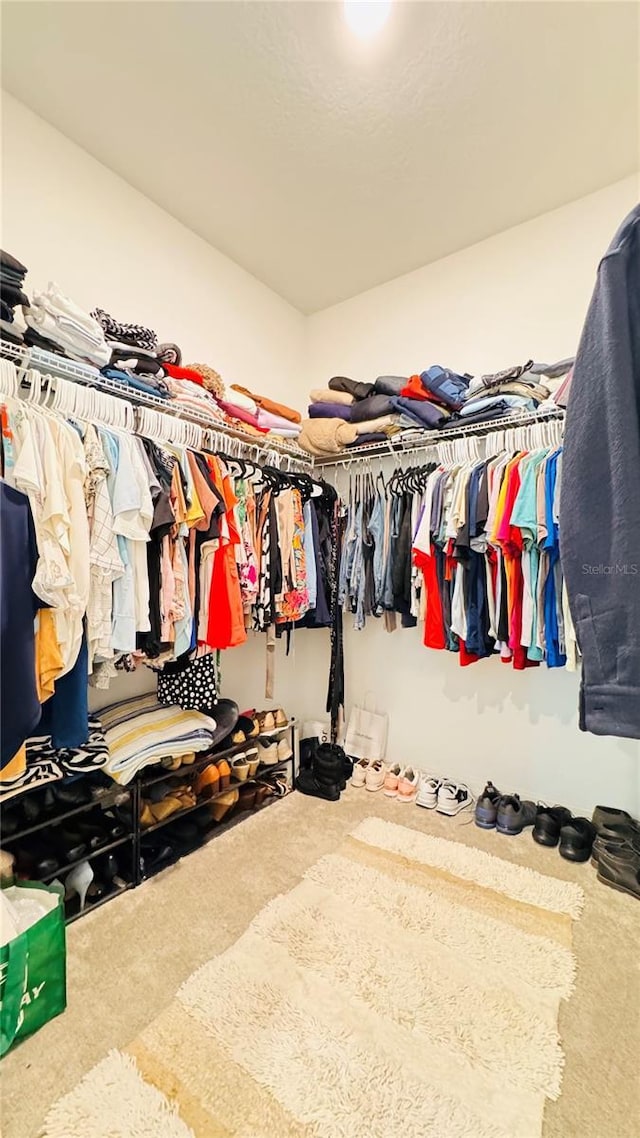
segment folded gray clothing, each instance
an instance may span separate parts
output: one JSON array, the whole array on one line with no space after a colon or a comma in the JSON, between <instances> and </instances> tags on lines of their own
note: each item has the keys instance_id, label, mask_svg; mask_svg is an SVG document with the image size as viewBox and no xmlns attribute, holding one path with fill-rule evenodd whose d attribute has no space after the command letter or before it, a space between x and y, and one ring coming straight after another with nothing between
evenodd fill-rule
<instances>
[{"instance_id":1,"label":"folded gray clothing","mask_svg":"<svg viewBox=\"0 0 640 1138\"><path fill-rule=\"evenodd\" d=\"M352 443L347 444L347 449L354 449L361 446L370 445L377 443L390 441L384 433L374 432L369 432L371 433L362 434Z\"/></svg>"},{"instance_id":2,"label":"folded gray clothing","mask_svg":"<svg viewBox=\"0 0 640 1138\"><path fill-rule=\"evenodd\" d=\"M570 369L575 359L571 357L550 365L543 363L539 364L530 359L523 365L519 365L473 379L469 388L469 394L475 394L483 389L491 389L500 387L505 384L517 381L525 382L538 383L540 376L555 378L565 375Z\"/></svg>"},{"instance_id":3,"label":"folded gray clothing","mask_svg":"<svg viewBox=\"0 0 640 1138\"><path fill-rule=\"evenodd\" d=\"M328 386L331 390L346 392L353 395L356 400L361 400L366 398L373 392L373 385L371 384L358 382L346 377L335 376L329 380Z\"/></svg>"},{"instance_id":4,"label":"folded gray clothing","mask_svg":"<svg viewBox=\"0 0 640 1138\"><path fill-rule=\"evenodd\" d=\"M408 382L408 377L394 376L378 376L374 383L374 389L376 393L392 396L399 396L402 390Z\"/></svg>"},{"instance_id":5,"label":"folded gray clothing","mask_svg":"<svg viewBox=\"0 0 640 1138\"><path fill-rule=\"evenodd\" d=\"M8 268L17 273L21 273L23 277L28 271L26 267L15 257L6 251L0 249L0 265L3 269Z\"/></svg>"},{"instance_id":6,"label":"folded gray clothing","mask_svg":"<svg viewBox=\"0 0 640 1138\"><path fill-rule=\"evenodd\" d=\"M448 418L437 405L429 401L412 399L405 397L392 397L391 401L394 408L420 427L432 429L444 424Z\"/></svg>"},{"instance_id":7,"label":"folded gray clothing","mask_svg":"<svg viewBox=\"0 0 640 1138\"><path fill-rule=\"evenodd\" d=\"M24 282L25 274L13 270L2 265L0 268L0 278L2 282L8 285L12 285L18 288L21 288Z\"/></svg>"},{"instance_id":8,"label":"folded gray clothing","mask_svg":"<svg viewBox=\"0 0 640 1138\"><path fill-rule=\"evenodd\" d=\"M0 299L0 319L8 323L12 323L14 319L13 307L5 302L4 300Z\"/></svg>"},{"instance_id":9,"label":"folded gray clothing","mask_svg":"<svg viewBox=\"0 0 640 1138\"><path fill-rule=\"evenodd\" d=\"M387 415L392 414L395 408L391 397L381 394L373 394L368 397L358 401L350 409L350 419L351 423L365 422L370 420L374 420Z\"/></svg>"},{"instance_id":10,"label":"folded gray clothing","mask_svg":"<svg viewBox=\"0 0 640 1138\"><path fill-rule=\"evenodd\" d=\"M352 412L355 405L347 405L336 403L319 402L310 404L308 408L308 415L310 419L321 418L331 418L340 419L348 423L352 418Z\"/></svg>"},{"instance_id":11,"label":"folded gray clothing","mask_svg":"<svg viewBox=\"0 0 640 1138\"><path fill-rule=\"evenodd\" d=\"M21 289L14 284L7 282L2 278L0 278L0 298L4 302L12 307L20 306L29 307L30 303L29 299Z\"/></svg>"}]
</instances>

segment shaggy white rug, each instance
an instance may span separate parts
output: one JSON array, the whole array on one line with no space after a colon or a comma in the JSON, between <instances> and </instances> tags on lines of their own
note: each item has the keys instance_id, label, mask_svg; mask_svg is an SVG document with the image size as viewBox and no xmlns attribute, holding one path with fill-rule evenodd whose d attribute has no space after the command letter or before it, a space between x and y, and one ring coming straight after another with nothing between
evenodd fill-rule
<instances>
[{"instance_id":1,"label":"shaggy white rug","mask_svg":"<svg viewBox=\"0 0 640 1138\"><path fill-rule=\"evenodd\" d=\"M582 889L466 847L374 818L360 824L337 854L321 858L294 890L270 902L233 946L201 967L183 986L174 1002L122 1053L113 1051L49 1112L44 1138L432 1138L540 1138L545 1097L559 1096L564 1059L557 1029L559 1002L572 993L575 965L571 947L571 923L581 912Z\"/></svg>"}]
</instances>

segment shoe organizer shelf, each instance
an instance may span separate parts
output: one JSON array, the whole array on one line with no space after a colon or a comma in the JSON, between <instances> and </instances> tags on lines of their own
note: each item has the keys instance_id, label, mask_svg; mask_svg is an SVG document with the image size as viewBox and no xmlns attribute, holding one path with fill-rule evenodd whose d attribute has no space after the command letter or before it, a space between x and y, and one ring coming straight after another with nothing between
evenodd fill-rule
<instances>
[{"instance_id":1,"label":"shoe organizer shelf","mask_svg":"<svg viewBox=\"0 0 640 1138\"><path fill-rule=\"evenodd\" d=\"M62 880L85 860L96 867L96 881L100 881L100 858L117 858L117 885L113 879L105 883L109 887L92 902L89 897L82 911L77 894L65 900L66 922L70 923L140 884L255 812L279 800L278 793L266 798L258 807L245 808L240 801L218 823L211 816L205 828L197 827L197 836L190 842L172 836L171 825L177 826L197 811L207 807L231 789L260 785L268 775L290 767L289 787L293 790L295 769L295 722L293 718L287 725L263 734L270 736L290 730L292 755L273 764L261 765L254 778L243 780L232 779L227 787L146 827L139 822L143 800L151 788L162 782L188 782L210 764L232 759L252 746L253 740L204 755L174 770L155 765L146 768L127 787L116 784L102 774L80 775L41 787L30 788L0 804L0 836L2 848L14 854L19 876L48 883L56 879ZM104 843L91 847L99 834L101 820L104 827ZM163 856L153 859L151 845ZM65 856L67 850L75 856Z\"/></svg>"},{"instance_id":2,"label":"shoe organizer shelf","mask_svg":"<svg viewBox=\"0 0 640 1138\"><path fill-rule=\"evenodd\" d=\"M74 894L65 901L66 922L70 923L119 894L133 887L135 880L137 845L137 788L119 786L101 774L59 780L40 788L30 788L0 805L0 833L2 848L15 855L18 875L46 883L62 880L85 860L95 869L95 881L104 888L93 901L88 896L85 908L81 910L78 895ZM102 869L113 871L111 878L103 880Z\"/></svg>"},{"instance_id":3,"label":"shoe organizer shelf","mask_svg":"<svg viewBox=\"0 0 640 1138\"><path fill-rule=\"evenodd\" d=\"M279 728L262 733L262 737L281 736L286 730L290 732L291 756L275 763L261 764L254 777L242 780L231 778L227 786L206 797L202 797L192 804L148 825L139 824L139 883L149 879L255 812L280 799L277 793L258 804L247 807L239 800L219 822L211 816L205 818L205 824L191 827L191 836L181 836L183 819L188 824L195 815L201 820L209 807L232 790L261 785L269 775L290 767L289 787L293 790L295 770L295 719ZM216 750L174 770L153 766L140 773L137 779L140 811L151 788L161 783L168 783L167 796L171 795L171 785L190 784L205 767L225 760L231 764L234 758L250 749L256 740L258 736L223 750Z\"/></svg>"}]
</instances>

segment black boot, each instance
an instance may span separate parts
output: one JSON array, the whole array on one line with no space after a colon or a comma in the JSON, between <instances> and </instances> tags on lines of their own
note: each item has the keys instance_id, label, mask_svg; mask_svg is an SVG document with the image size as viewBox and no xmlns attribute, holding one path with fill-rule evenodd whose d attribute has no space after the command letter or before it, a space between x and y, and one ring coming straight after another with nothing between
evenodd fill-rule
<instances>
[{"instance_id":1,"label":"black boot","mask_svg":"<svg viewBox=\"0 0 640 1138\"><path fill-rule=\"evenodd\" d=\"M325 743L317 748L313 763L314 773L322 772L339 783L341 791L346 789L346 780L352 776L353 764L346 756L343 748L335 744Z\"/></svg>"},{"instance_id":2,"label":"black boot","mask_svg":"<svg viewBox=\"0 0 640 1138\"><path fill-rule=\"evenodd\" d=\"M337 801L340 797L340 788L338 784L324 781L316 777L310 769L300 770L296 783L296 789L304 794L321 798L331 801Z\"/></svg>"}]
</instances>

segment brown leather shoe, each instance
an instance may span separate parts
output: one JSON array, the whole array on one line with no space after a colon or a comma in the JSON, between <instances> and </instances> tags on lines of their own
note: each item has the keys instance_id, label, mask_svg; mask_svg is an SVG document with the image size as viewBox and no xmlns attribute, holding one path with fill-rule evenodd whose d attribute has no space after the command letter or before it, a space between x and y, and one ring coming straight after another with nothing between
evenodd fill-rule
<instances>
[{"instance_id":1,"label":"brown leather shoe","mask_svg":"<svg viewBox=\"0 0 640 1138\"><path fill-rule=\"evenodd\" d=\"M598 880L612 888L640 899L640 855L631 850L609 847L600 852L598 863Z\"/></svg>"}]
</instances>

